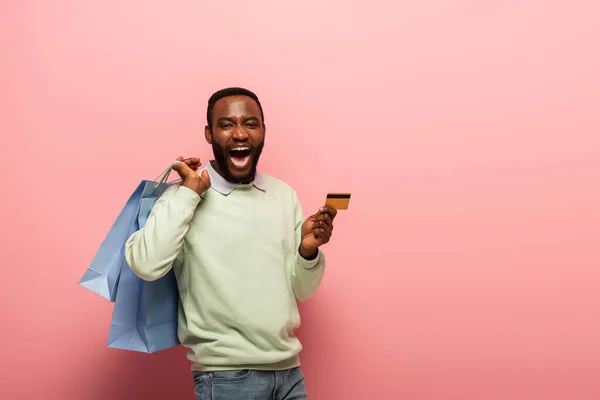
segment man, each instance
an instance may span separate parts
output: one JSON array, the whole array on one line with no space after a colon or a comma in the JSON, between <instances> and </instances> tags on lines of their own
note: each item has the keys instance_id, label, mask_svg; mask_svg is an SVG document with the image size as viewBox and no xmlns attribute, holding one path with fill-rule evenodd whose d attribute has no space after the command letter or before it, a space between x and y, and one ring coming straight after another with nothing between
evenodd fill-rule
<instances>
[{"instance_id":1,"label":"man","mask_svg":"<svg viewBox=\"0 0 600 400\"><path fill-rule=\"evenodd\" d=\"M317 289L324 275L325 259L320 247L331 239L336 209L323 208L305 220L296 192L285 183L271 176L257 171L257 165L263 147L266 128L261 104L254 93L242 88L229 88L217 92L208 100L206 139L213 149L214 159L199 172L199 158L177 159L183 163L174 168L182 179L182 184L170 187L157 201L144 227L130 237L126 246L126 260L137 276L149 281L162 277L173 267L180 294L178 333L181 343L189 349L188 358L192 364L197 399L266 399L289 400L307 398L298 355L302 346L293 333L301 323L296 302L308 300Z\"/></svg>"}]
</instances>

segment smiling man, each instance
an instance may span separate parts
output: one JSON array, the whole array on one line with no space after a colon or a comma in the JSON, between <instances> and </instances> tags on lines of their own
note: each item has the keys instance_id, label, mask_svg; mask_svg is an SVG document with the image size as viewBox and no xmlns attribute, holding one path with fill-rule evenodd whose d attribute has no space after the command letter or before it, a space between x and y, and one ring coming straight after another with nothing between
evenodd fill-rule
<instances>
[{"instance_id":1,"label":"smiling man","mask_svg":"<svg viewBox=\"0 0 600 400\"><path fill-rule=\"evenodd\" d=\"M320 247L331 239L336 209L322 208L305 220L296 192L282 181L256 169L264 143L266 129L262 107L256 94L241 88L228 88L213 94L208 101L205 137L213 149L214 159L199 171L201 164L198 158L177 158L184 163L174 167L182 179L182 184L170 187L157 201L144 227L132 235L126 245L126 258L133 271L144 280L160 279L173 267L180 292L178 333L181 343L189 349L188 358L192 364L197 399L257 399L297 400L307 398L299 357L302 346L293 333L301 325L297 302L309 299L317 289L324 275L325 257Z\"/></svg>"}]
</instances>

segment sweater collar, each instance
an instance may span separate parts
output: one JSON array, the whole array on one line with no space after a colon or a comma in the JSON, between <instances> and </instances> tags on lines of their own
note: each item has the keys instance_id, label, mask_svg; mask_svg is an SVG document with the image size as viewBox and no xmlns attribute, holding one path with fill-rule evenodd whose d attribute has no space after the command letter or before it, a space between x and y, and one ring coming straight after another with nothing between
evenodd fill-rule
<instances>
[{"instance_id":1,"label":"sweater collar","mask_svg":"<svg viewBox=\"0 0 600 400\"><path fill-rule=\"evenodd\" d=\"M231 193L235 188L239 186L243 186L245 184L238 184L228 181L224 178L213 168L212 164L213 160L210 160L199 172L200 174L203 170L207 170L211 181L211 187L223 195L227 195ZM255 175L255 179L248 185L252 185L258 189L264 192L266 189L265 183L263 178L259 171L257 170Z\"/></svg>"}]
</instances>

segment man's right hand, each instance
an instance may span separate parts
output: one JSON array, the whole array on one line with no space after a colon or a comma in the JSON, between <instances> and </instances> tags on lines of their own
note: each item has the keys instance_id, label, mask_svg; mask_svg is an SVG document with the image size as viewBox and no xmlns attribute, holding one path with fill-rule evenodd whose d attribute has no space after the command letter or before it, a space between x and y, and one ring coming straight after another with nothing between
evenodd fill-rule
<instances>
[{"instance_id":1,"label":"man's right hand","mask_svg":"<svg viewBox=\"0 0 600 400\"><path fill-rule=\"evenodd\" d=\"M181 156L176 159L184 164L177 164L172 168L178 173L182 180L182 185L185 186L194 191L199 195L202 195L211 185L210 178L207 171L203 171L200 176L197 172L198 168L200 167L201 163L199 158L191 158L185 159Z\"/></svg>"}]
</instances>

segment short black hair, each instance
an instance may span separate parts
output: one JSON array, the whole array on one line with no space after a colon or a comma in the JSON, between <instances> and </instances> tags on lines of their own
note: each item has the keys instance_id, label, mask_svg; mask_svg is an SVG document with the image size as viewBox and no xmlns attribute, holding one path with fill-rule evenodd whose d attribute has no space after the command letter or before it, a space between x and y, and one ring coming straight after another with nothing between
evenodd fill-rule
<instances>
[{"instance_id":1,"label":"short black hair","mask_svg":"<svg viewBox=\"0 0 600 400\"><path fill-rule=\"evenodd\" d=\"M264 125L264 115L262 107L257 95L251 91L247 89L239 87L230 87L228 88L222 89L216 92L210 97L208 101L207 112L207 123L210 130L212 131L212 113L215 103L219 100L226 97L235 96L246 96L252 98L257 104L259 108L261 113L261 118Z\"/></svg>"}]
</instances>

